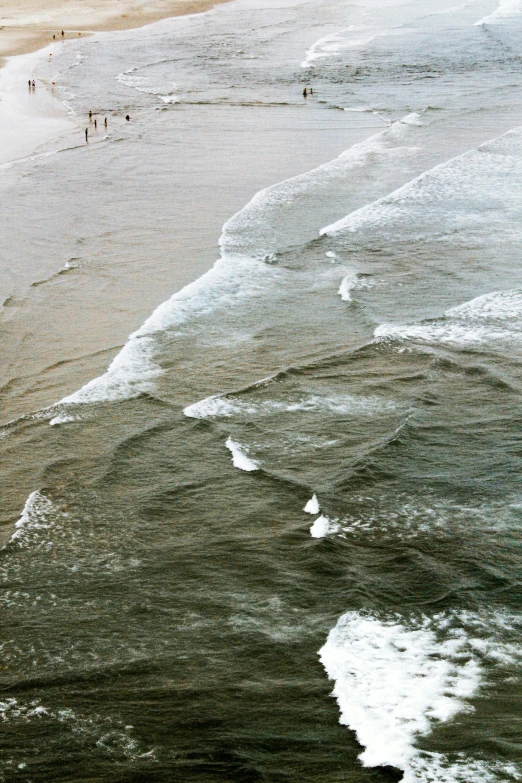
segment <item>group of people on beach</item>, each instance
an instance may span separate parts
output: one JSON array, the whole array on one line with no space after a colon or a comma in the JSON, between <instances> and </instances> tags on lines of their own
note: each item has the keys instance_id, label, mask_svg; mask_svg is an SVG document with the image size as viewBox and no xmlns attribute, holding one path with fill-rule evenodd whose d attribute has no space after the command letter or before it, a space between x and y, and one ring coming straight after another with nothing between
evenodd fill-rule
<instances>
[{"instance_id":1,"label":"group of people on beach","mask_svg":"<svg viewBox=\"0 0 522 783\"><path fill-rule=\"evenodd\" d=\"M90 110L89 113L89 122L94 124L95 131L97 128L97 119L93 114L92 110ZM89 131L88 127L86 128L85 129L85 135L86 143L88 140L88 131ZM104 125L106 129L108 126L108 120L106 116L104 119Z\"/></svg>"},{"instance_id":2,"label":"group of people on beach","mask_svg":"<svg viewBox=\"0 0 522 783\"><path fill-rule=\"evenodd\" d=\"M89 112L89 122L94 124L95 131L97 128L97 118L93 113L91 109ZM89 130L88 126L85 129L85 139L88 143ZM107 130L108 124L108 119L106 116L104 119L104 126ZM125 118L128 123L130 120L130 116L128 113Z\"/></svg>"}]
</instances>

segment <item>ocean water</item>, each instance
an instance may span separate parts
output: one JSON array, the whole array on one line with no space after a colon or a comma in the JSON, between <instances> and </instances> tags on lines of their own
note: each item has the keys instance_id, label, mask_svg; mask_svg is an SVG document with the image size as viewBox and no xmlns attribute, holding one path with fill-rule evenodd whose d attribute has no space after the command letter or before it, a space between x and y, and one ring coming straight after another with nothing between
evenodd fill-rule
<instances>
[{"instance_id":1,"label":"ocean water","mask_svg":"<svg viewBox=\"0 0 522 783\"><path fill-rule=\"evenodd\" d=\"M0 554L3 617L0 773L4 781L189 781L486 783L522 780L522 692L521 493L522 285L520 251L522 209L521 4L512 0L362 2L237 0L205 14L66 46L39 71L78 118L91 109L109 117L109 129L62 152L12 166L2 220L12 223L34 213L39 233L31 254L54 248L46 280L22 301L23 279L4 309L0 347L7 355L0 436L4 547ZM24 370L27 347L42 344L56 314L70 321L70 339L94 352ZM187 285L173 288L169 253L188 256ZM123 341L116 322L129 323L132 308L139 325ZM103 307L119 284L122 306ZM92 272L83 289L78 282L81 268ZM246 195L254 179L250 167L264 184ZM96 353L101 333L114 339ZM82 316L80 291L90 294Z\"/></svg>"}]
</instances>

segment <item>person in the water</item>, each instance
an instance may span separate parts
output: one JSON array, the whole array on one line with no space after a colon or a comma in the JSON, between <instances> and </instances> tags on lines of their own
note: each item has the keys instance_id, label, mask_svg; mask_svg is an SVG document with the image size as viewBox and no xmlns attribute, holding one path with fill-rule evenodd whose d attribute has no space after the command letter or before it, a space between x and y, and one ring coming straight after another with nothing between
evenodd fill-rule
<instances>
[{"instance_id":1,"label":"person in the water","mask_svg":"<svg viewBox=\"0 0 522 783\"><path fill-rule=\"evenodd\" d=\"M307 90L306 86L303 90L303 95L306 99L307 95Z\"/></svg>"}]
</instances>

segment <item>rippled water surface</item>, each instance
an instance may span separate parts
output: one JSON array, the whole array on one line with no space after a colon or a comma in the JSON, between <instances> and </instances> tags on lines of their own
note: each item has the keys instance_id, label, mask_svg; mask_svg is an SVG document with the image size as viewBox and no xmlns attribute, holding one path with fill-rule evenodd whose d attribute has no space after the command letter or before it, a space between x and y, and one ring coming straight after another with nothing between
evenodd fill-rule
<instances>
[{"instance_id":1,"label":"rippled water surface","mask_svg":"<svg viewBox=\"0 0 522 783\"><path fill-rule=\"evenodd\" d=\"M522 206L521 7L515 0L452 2L271 3L238 0L206 14L65 46L53 62L56 91L78 118L91 109L110 122L89 144L11 168L2 220L13 227L45 191L36 234L4 308L2 470L5 546L0 555L3 617L0 769L5 781L195 781L476 783L521 780L521 494L522 286L520 256ZM27 293L33 260L48 248L47 274ZM56 315L71 328L49 339ZM25 234L18 227L8 253L23 245ZM50 64L41 63L41 79L50 78Z\"/></svg>"}]
</instances>

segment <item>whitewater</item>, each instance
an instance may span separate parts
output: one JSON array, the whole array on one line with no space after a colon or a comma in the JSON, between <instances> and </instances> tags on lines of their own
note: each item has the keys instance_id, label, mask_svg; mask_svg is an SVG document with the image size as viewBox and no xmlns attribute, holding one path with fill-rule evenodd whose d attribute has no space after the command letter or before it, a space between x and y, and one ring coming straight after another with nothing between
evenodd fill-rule
<instances>
[{"instance_id":1,"label":"whitewater","mask_svg":"<svg viewBox=\"0 0 522 783\"><path fill-rule=\"evenodd\" d=\"M464 3L269 3L240 0L193 17L112 38L101 36L56 56L56 83L75 113L111 105L134 115L130 137L120 128L87 151L68 149L71 170L113 187L111 170L134 177L113 217L93 239L71 233L66 275L51 275L31 293L40 312L51 302L80 302L89 275L94 298L111 285L135 289L126 306L142 311L141 292L167 274L169 205L156 195L162 187L174 204L182 180L188 194L177 238L194 270L200 253L189 217L207 207L189 181L203 153L190 145L197 130L205 147L207 121L245 135L246 159L261 168L270 146L252 157L259 134L279 139L302 132L309 150L320 150L328 133L338 151L244 196L215 231L207 269L174 291L123 341L114 339L104 350L13 376L2 387L5 398L23 388L29 406L39 386L58 401L14 418L1 428L6 515L1 567L7 634L2 645L6 697L0 704L6 734L0 779L36 781L128 779L312 781L499 782L522 780L516 707L520 694L520 436L522 294L519 265L522 156L522 113L514 106L519 65L515 47L522 29L519 3L482 0ZM60 155L27 158L9 203L29 198L40 182L60 182ZM209 192L226 185L236 154L223 146ZM78 213L55 188L51 201L75 227ZM89 361L97 371L74 387ZM125 244L131 261L118 260Z\"/></svg>"}]
</instances>

